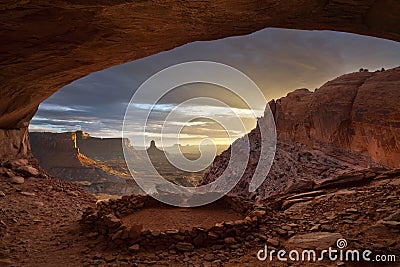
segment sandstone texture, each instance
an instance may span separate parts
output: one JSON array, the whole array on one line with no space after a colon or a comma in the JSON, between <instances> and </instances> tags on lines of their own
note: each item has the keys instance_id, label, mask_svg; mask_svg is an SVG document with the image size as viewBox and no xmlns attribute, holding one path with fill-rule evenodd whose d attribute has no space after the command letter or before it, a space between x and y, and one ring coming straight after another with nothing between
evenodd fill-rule
<instances>
[{"instance_id":1,"label":"sandstone texture","mask_svg":"<svg viewBox=\"0 0 400 267\"><path fill-rule=\"evenodd\" d=\"M331 247L336 247L336 242L337 240L342 238L342 235L338 233L322 232L314 232L310 233L299 235L294 236L288 240L288 244L292 245L297 248L310 249L318 249L320 250L325 249Z\"/></svg>"},{"instance_id":2,"label":"sandstone texture","mask_svg":"<svg viewBox=\"0 0 400 267\"><path fill-rule=\"evenodd\" d=\"M90 136L89 134L83 131L77 131L71 134L75 142L76 147L79 148L79 152L94 160L104 161L111 160L119 160L124 159L124 149L134 152L134 150L130 143L129 138L98 138Z\"/></svg>"},{"instance_id":3,"label":"sandstone texture","mask_svg":"<svg viewBox=\"0 0 400 267\"><path fill-rule=\"evenodd\" d=\"M10 129L0 129L0 158L2 159L31 158L31 153L29 140L28 127L20 127L22 128Z\"/></svg>"},{"instance_id":4,"label":"sandstone texture","mask_svg":"<svg viewBox=\"0 0 400 267\"><path fill-rule=\"evenodd\" d=\"M90 73L170 49L193 41L210 40L231 36L247 34L268 27L273 27L316 30L335 30L375 36L400 41L400 25L397 20L400 15L400 4L396 1L339 1L305 0L285 1L269 0L264 2L243 0L228 1L224 0L212 1L131 1L125 0L114 1L108 0L96 1L52 1L44 0L39 2L21 1L3 2L0 8L0 21L2 29L0 36L1 65L0 70L2 83L0 87L0 128L4 133L0 134L0 143L9 140L27 151L29 145L19 136L15 136L9 133L10 129L20 129L28 126L29 121L42 101L64 86ZM3 153L9 157L22 156L17 150L2 146Z\"/></svg>"},{"instance_id":5,"label":"sandstone texture","mask_svg":"<svg viewBox=\"0 0 400 267\"><path fill-rule=\"evenodd\" d=\"M251 145L249 160L245 171L243 175L236 186L232 189L231 193L239 196L262 199L282 194L298 192L311 191L320 187L339 186L344 177L350 177L348 181L344 181L345 185L360 182L364 179L364 173L372 172L377 175L388 167L375 162L366 156L359 154L349 152L345 150L334 147L321 144L318 149L314 149L302 144L288 141L278 141L277 148L273 164L269 172L265 172L266 178L260 187L254 192L250 194L249 185L257 166L260 155L260 144L256 141L260 139L258 127L249 134L249 138ZM213 181L224 173L225 169L228 164L230 155L230 149L215 158L212 164L206 171L203 177L201 184L207 184ZM233 167L231 173L240 173L240 170ZM239 155L246 161L246 155ZM339 181L335 182L328 183L331 181ZM367 168L374 167L370 170ZM357 172L356 176L353 172Z\"/></svg>"},{"instance_id":6,"label":"sandstone texture","mask_svg":"<svg viewBox=\"0 0 400 267\"><path fill-rule=\"evenodd\" d=\"M347 74L328 82L314 92L303 89L297 90L280 99L271 102L270 105L274 115L277 130L278 138L306 144L312 147L318 142L329 144L349 151L362 153L369 156L374 160L395 167L400 167L400 67L382 72L363 72Z\"/></svg>"},{"instance_id":7,"label":"sandstone texture","mask_svg":"<svg viewBox=\"0 0 400 267\"><path fill-rule=\"evenodd\" d=\"M130 175L126 168L111 168L107 165L101 162L95 161L80 152L78 144L85 143L77 137L75 132L58 133L38 132L34 132L30 134L30 140L33 155L37 158L42 167L52 176L59 177L65 180L71 181L82 186L92 193L100 194L99 193L115 195L124 195L142 192L141 191ZM122 141L120 138L117 147L110 150L110 142L94 138L97 140L91 140L92 143L97 143L93 146L84 146L84 150L96 158L100 158L105 155L108 150L110 159L123 157L122 150ZM113 138L111 143L116 143ZM125 162L121 160L117 162ZM96 149L97 144L99 145Z\"/></svg>"},{"instance_id":8,"label":"sandstone texture","mask_svg":"<svg viewBox=\"0 0 400 267\"><path fill-rule=\"evenodd\" d=\"M400 166L400 91L398 90L400 82L400 67L386 71L370 73L361 72L344 75L328 82L314 92L304 89L297 90L280 99L271 101L269 104L274 115L278 140L273 165L264 182L254 194L249 192L249 184L259 161L261 148L259 126L248 134L250 143L250 154L246 170L241 179L232 192L242 196L266 198L270 196L290 192L296 192L321 188L328 186L338 186L342 183L353 183L366 181L370 167L373 173L380 169ZM219 177L224 171L229 162L230 148L215 159L213 163L204 174L202 184L207 184ZM236 142L245 146L245 142L240 138ZM346 173L351 173L350 181L346 180ZM243 152L242 158L247 161L247 156ZM241 170L231 170L233 175ZM362 173L355 174L358 170Z\"/></svg>"}]
</instances>

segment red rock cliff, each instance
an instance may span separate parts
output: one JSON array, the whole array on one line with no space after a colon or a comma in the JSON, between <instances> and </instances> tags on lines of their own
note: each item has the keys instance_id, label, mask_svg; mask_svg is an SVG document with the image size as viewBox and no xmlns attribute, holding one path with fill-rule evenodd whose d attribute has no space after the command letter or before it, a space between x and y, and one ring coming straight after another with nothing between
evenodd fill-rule
<instances>
[{"instance_id":1,"label":"red rock cliff","mask_svg":"<svg viewBox=\"0 0 400 267\"><path fill-rule=\"evenodd\" d=\"M313 93L305 89L299 89L278 100L269 102L275 117L278 138L298 142L312 146L317 142L323 142L349 151L362 153L369 156L374 160L395 167L400 167L400 67L382 72L364 72L347 74L328 82Z\"/></svg>"},{"instance_id":2,"label":"red rock cliff","mask_svg":"<svg viewBox=\"0 0 400 267\"><path fill-rule=\"evenodd\" d=\"M250 153L248 163L244 174L231 193L248 197L258 196L262 198L297 190L312 190L315 184L325 181L329 181L348 172L359 171L370 168L384 168L388 165L396 167L400 167L400 67L389 71L370 73L363 72L347 74L328 82L314 92L304 89L300 89L290 93L285 97L269 103L275 118L278 138L276 153L273 164L263 183L254 194L249 193L248 187L258 163L261 149L259 140L261 135L257 127L248 134L250 142ZM215 159L213 163L206 171L200 184L207 184L213 181L223 173L229 161L230 148ZM242 142L241 138L235 142ZM245 155L240 155L245 160ZM233 169L238 174L239 170Z\"/></svg>"}]
</instances>

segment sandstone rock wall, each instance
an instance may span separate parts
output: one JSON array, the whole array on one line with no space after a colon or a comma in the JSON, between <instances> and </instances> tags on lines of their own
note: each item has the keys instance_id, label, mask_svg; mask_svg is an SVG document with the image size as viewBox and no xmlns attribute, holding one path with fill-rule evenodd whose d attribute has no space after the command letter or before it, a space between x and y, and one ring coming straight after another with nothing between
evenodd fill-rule
<instances>
[{"instance_id":1,"label":"sandstone rock wall","mask_svg":"<svg viewBox=\"0 0 400 267\"><path fill-rule=\"evenodd\" d=\"M250 142L250 155L246 170L240 181L231 192L240 196L265 198L274 195L301 190L311 190L319 183L336 179L349 172L359 171L370 168L400 167L400 67L382 72L368 73L363 72L344 75L328 82L314 92L304 89L297 90L280 99L271 101L269 104L274 115L278 140L274 162L264 182L255 194L250 194L248 188L260 156L260 132L258 127L248 134ZM227 150L215 159L212 165L206 171L201 184L206 184L212 182L223 173L229 161L230 150ZM241 138L235 142L242 142ZM246 160L245 154L242 160Z\"/></svg>"},{"instance_id":2,"label":"sandstone rock wall","mask_svg":"<svg viewBox=\"0 0 400 267\"><path fill-rule=\"evenodd\" d=\"M382 72L364 72L347 74L328 82L314 92L303 89L297 90L280 99L270 103L275 117L277 133L280 139L292 141L314 146L318 141L354 152L358 152L369 156L376 161L395 167L400 167L400 67Z\"/></svg>"},{"instance_id":3,"label":"sandstone rock wall","mask_svg":"<svg viewBox=\"0 0 400 267\"><path fill-rule=\"evenodd\" d=\"M133 152L135 151L131 146L130 142L128 138L100 138L92 137L88 134L81 131L75 132L77 146L80 152L92 159L97 160L124 160L123 150L123 146Z\"/></svg>"},{"instance_id":4,"label":"sandstone rock wall","mask_svg":"<svg viewBox=\"0 0 400 267\"><path fill-rule=\"evenodd\" d=\"M51 173L53 168L77 168L82 167L82 163L79 161L78 154L78 148L77 148L71 133L61 133L39 132L33 132L29 133L32 150L33 155L38 159L40 163L43 168Z\"/></svg>"},{"instance_id":5,"label":"sandstone rock wall","mask_svg":"<svg viewBox=\"0 0 400 267\"><path fill-rule=\"evenodd\" d=\"M250 154L245 172L236 186L232 189L231 193L242 197L259 198L264 199L276 195L313 190L316 185L325 181L333 180L349 172L353 172L369 168L385 169L384 165L375 162L367 156L357 153L352 153L343 149L321 143L317 144L312 148L304 144L282 140L278 140L274 161L269 173L265 173L266 177L264 181L254 194L249 192L249 185L258 163L261 149L260 142L260 130L257 128L248 134L250 145ZM201 184L208 184L221 176L229 162L230 152L230 148L215 159L211 166L205 172ZM233 169L232 173L240 173L239 169ZM246 155L238 155L243 157L246 161ZM235 142L243 141L240 139Z\"/></svg>"},{"instance_id":6,"label":"sandstone rock wall","mask_svg":"<svg viewBox=\"0 0 400 267\"><path fill-rule=\"evenodd\" d=\"M19 158L31 158L31 152L29 140L28 129L26 126L21 128L13 129L0 129L0 160Z\"/></svg>"},{"instance_id":7,"label":"sandstone rock wall","mask_svg":"<svg viewBox=\"0 0 400 267\"><path fill-rule=\"evenodd\" d=\"M270 0L266 1L242 0L192 1L178 1L169 0L161 2L152 0L140 1L119 0L85 1L43 1L13 1L3 2L0 7L0 23L2 27L0 34L0 71L1 75L0 96L0 129L14 129L26 127L41 102L59 89L75 80L94 72L176 47L193 41L217 39L230 36L247 34L268 27L320 30L331 30L351 32L396 40L400 40L400 25L398 21L400 14L400 2L394 0L382 1L364 1L360 0L344 1L304 0L286 1ZM24 155L10 146L1 146L1 154L10 158ZM28 143L22 139L10 141L19 145ZM28 146L21 149L29 151Z\"/></svg>"}]
</instances>

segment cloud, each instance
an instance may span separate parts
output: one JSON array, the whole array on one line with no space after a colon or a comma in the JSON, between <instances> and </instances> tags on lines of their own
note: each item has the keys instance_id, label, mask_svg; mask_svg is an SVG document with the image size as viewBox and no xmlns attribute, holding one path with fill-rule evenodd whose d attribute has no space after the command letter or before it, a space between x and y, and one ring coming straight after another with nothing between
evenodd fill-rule
<instances>
[{"instance_id":1,"label":"cloud","mask_svg":"<svg viewBox=\"0 0 400 267\"><path fill-rule=\"evenodd\" d=\"M148 78L157 72L173 64L196 60L209 60L224 63L236 68L248 75L261 89L267 99L278 98L297 88L308 88L312 90L320 86L325 82L345 73L357 71L361 66L372 70L397 66L400 61L400 45L396 42L375 38L345 33L326 31L307 31L276 29L266 29L246 36L232 37L214 41L192 43L158 54L91 74L66 86L41 104L37 113L31 122L30 131L70 131L82 129L95 136L112 137L121 136L122 123L128 103L138 87ZM159 137L159 132L167 114L178 104L191 98L208 96L224 102L238 112L247 126L255 125L254 118L249 118L246 104L237 96L218 86L199 84L192 84L179 87L165 95L155 107L151 115L149 134L153 137ZM220 106L203 104L180 110L184 113L176 117L175 126L181 126L185 113L208 116L212 115L224 121L229 121L229 112ZM201 136L209 136L222 139L223 134L214 123L199 119L201 123L189 125L186 129L185 138L195 140ZM125 123L139 130L131 133L132 138L139 139L142 121L133 118ZM134 103L138 119L149 106L144 99L141 103ZM168 134L174 129L167 128Z\"/></svg>"}]
</instances>

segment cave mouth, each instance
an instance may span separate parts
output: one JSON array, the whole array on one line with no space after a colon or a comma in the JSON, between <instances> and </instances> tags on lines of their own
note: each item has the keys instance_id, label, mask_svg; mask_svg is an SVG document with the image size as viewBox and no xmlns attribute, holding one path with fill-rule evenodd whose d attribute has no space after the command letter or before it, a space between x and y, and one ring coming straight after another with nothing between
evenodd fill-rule
<instances>
[{"instance_id":1,"label":"cave mouth","mask_svg":"<svg viewBox=\"0 0 400 267\"><path fill-rule=\"evenodd\" d=\"M3 31L0 45L2 78L0 108L0 159L11 162L17 158L31 158L27 125L38 127L31 119L40 103L58 91L54 96L63 97L62 87L82 77L101 70L199 40L209 40L244 34L268 27L297 28L313 30L330 29L374 36L400 41L399 14L400 1L306 1L302 0L286 1L174 1L151 1L57 1L49 5L32 1L9 2L2 5L0 14ZM195 264L204 264L208 253L217 255L218 264L249 265L249 256L268 242L274 247L285 247L285 241L293 235L305 238L302 234L306 232L322 231L343 233L345 238L352 241L350 245L365 248L374 244L373 249L392 254L397 250L395 237L399 230L383 231L383 222L392 227L397 225L393 220L398 219L398 179L385 186L380 179L378 188L363 188L341 192L330 193L325 197L316 197L306 209L301 208L287 212L258 210L234 224L230 222L218 223L205 232L201 227L184 233L184 240L179 230L168 232L144 231L142 243L138 247L137 240L141 238L133 223L129 230L121 221L121 211L138 203L134 198L101 202L95 205L91 195L70 183L48 177L42 172L35 178L19 166L0 170L27 178L27 185L21 185L22 179L16 179L12 185L5 174L2 182L7 184L0 196L5 202L6 219L1 220L1 233L6 244L0 253L2 264L33 266L42 265L58 266L67 262L71 265L117 265L152 264L162 258L165 264L186 264L187 255L196 255ZM345 70L335 68L334 61L324 60L321 68L301 64L296 57L291 62L304 68L324 82L344 73L356 71L361 68L373 71L390 67L381 64L370 66L361 61ZM61 114L54 119L43 119L39 127L46 126L65 124L65 120L93 121L92 125L108 122L101 116L94 116L78 105L69 111L62 110L66 105L56 104L48 110L55 109ZM111 100L110 94L103 94L101 90L88 92L77 90L70 103L76 104L85 99L85 93L95 101ZM218 245L205 250L177 255L170 249L172 243L179 252L193 251L193 246L203 246L208 242ZM76 221L84 213L82 223L92 226L86 234L76 228ZM288 74L305 79L302 75L288 68L276 78L286 79ZM368 59L375 54L366 52L355 43L347 45L357 50L349 56L364 52ZM129 252L136 253L143 247L147 250L127 257L119 245L129 245ZM97 135L83 125L81 129L97 136L112 137L109 130ZM331 77L319 75L318 71L325 68L337 73ZM120 202L124 204L116 210L107 210L109 206ZM366 238L359 239L360 228L366 230ZM162 246L166 253L154 253L154 248ZM289 90L300 87L297 83L285 87ZM336 54L335 58L346 59L346 55ZM291 39L285 42L297 50ZM105 103L101 110L113 110ZM321 61L314 54L307 58ZM118 92L117 88L109 88L108 92ZM388 76L395 71L382 72ZM77 128L61 130L73 132ZM331 195L339 195L337 202ZM220 248L228 244L225 252ZM387 50L383 47L373 52ZM26 160L22 167L30 165ZM67 114L75 118L65 118ZM154 246L149 251L146 246ZM374 215L365 218L364 214ZM237 60L240 55L233 54ZM387 99L396 99L388 95ZM114 187L120 193L120 187ZM312 200L306 197L306 203ZM42 142L47 145L53 142Z\"/></svg>"},{"instance_id":2,"label":"cave mouth","mask_svg":"<svg viewBox=\"0 0 400 267\"><path fill-rule=\"evenodd\" d=\"M180 150L191 159L198 159L198 145L204 137L213 138L217 146L217 155L228 148L232 141L228 141L224 129L206 118L211 115L221 116L229 125L231 117L224 107L207 103L200 103L196 106L186 105L180 113L202 114L199 119L188 121L180 133L184 135L183 143L170 142L165 144L161 143L160 126L170 112L179 104L193 98L208 97L224 102L240 114L242 120L245 124L245 130L238 132L233 140L246 134L256 126L256 118L249 116L249 109L240 97L219 86L196 84L181 86L168 93L157 103L155 111L150 117L152 130L148 136L141 136L139 130L127 140L121 141L121 131L124 114L133 93L144 81L156 72L177 63L199 59L221 62L239 69L249 76L261 88L266 100L277 99L298 88L308 88L312 91L331 79L348 72L357 72L361 69L365 72L393 68L400 60L400 48L396 42L341 32L323 31L311 31L280 29L265 29L249 35L228 38L212 41L190 43L175 49L94 73L69 84L41 104L29 127L33 154L53 176L67 179L85 186L91 192L109 195L136 194L142 191L132 183L128 184L129 190L121 191L126 181L121 182L116 178L121 177L125 180L131 177L120 146L130 145L137 150L152 150L156 161L164 163L156 171L172 177L169 181L186 186L197 186L204 173L179 172L165 158L161 150L168 152L168 147L178 145ZM73 156L76 150L88 158L84 163L98 164L92 179L81 181L81 177L89 177L89 171L71 173L71 167L80 165L80 162L72 162L59 157L54 149L54 143L45 141L54 138L39 140L42 132L70 132L76 139L68 153ZM149 104L145 101L134 104L138 113L142 112ZM267 100L256 110L258 118L263 115ZM148 145L154 140L154 147L139 146L143 138ZM66 135L61 138L73 143L70 136ZM114 184L120 184L113 188L111 192L104 192ZM185 122L176 120L175 124L181 126ZM107 173L111 166L112 173Z\"/></svg>"},{"instance_id":3,"label":"cave mouth","mask_svg":"<svg viewBox=\"0 0 400 267\"><path fill-rule=\"evenodd\" d=\"M66 3L62 2L52 5L38 5L34 3L6 3L2 5L1 18L4 22L1 48L3 78L0 119L1 158L8 159L30 157L27 128L31 119L40 103L64 86L91 73L177 47L194 41L215 39L246 34L270 27L313 30L333 30L354 33L400 41L398 18L399 4L395 1L378 1L372 2L358 1L350 4L342 1L310 1L297 0L293 2L268 1L264 3L251 1L229 4L222 2L211 2L206 5L202 3L188 2L182 4L170 3L166 5L150 1L146 2L125 1L113 3ZM144 16L155 20L143 20Z\"/></svg>"},{"instance_id":4,"label":"cave mouth","mask_svg":"<svg viewBox=\"0 0 400 267\"><path fill-rule=\"evenodd\" d=\"M307 88L312 91L331 79L347 73L362 71L373 71L397 67L399 60L399 43L392 41L342 32L294 30L273 28L267 28L248 35L231 37L213 41L200 41L183 45L174 49L96 72L72 82L41 103L38 110L29 125L29 132L39 131L61 132L82 130L96 137L119 137L125 111L132 95L143 82L152 75L175 64L197 60L209 60L223 63L243 71L262 89L266 99L277 99L298 88ZM158 102L157 111L168 111L178 104L191 98L206 96L220 100L235 108L246 108L245 103L223 88L192 84L188 86L182 86L166 95ZM159 136L146 138L146 149L151 140L155 140L161 148ZM247 132L255 127L254 119L246 125ZM132 145L144 147L132 137ZM139 110L148 103L135 103ZM189 133L191 127L185 127L182 132ZM231 143L219 141L220 144L228 145ZM199 120L191 123L200 124ZM257 116L263 115L257 112Z\"/></svg>"}]
</instances>

